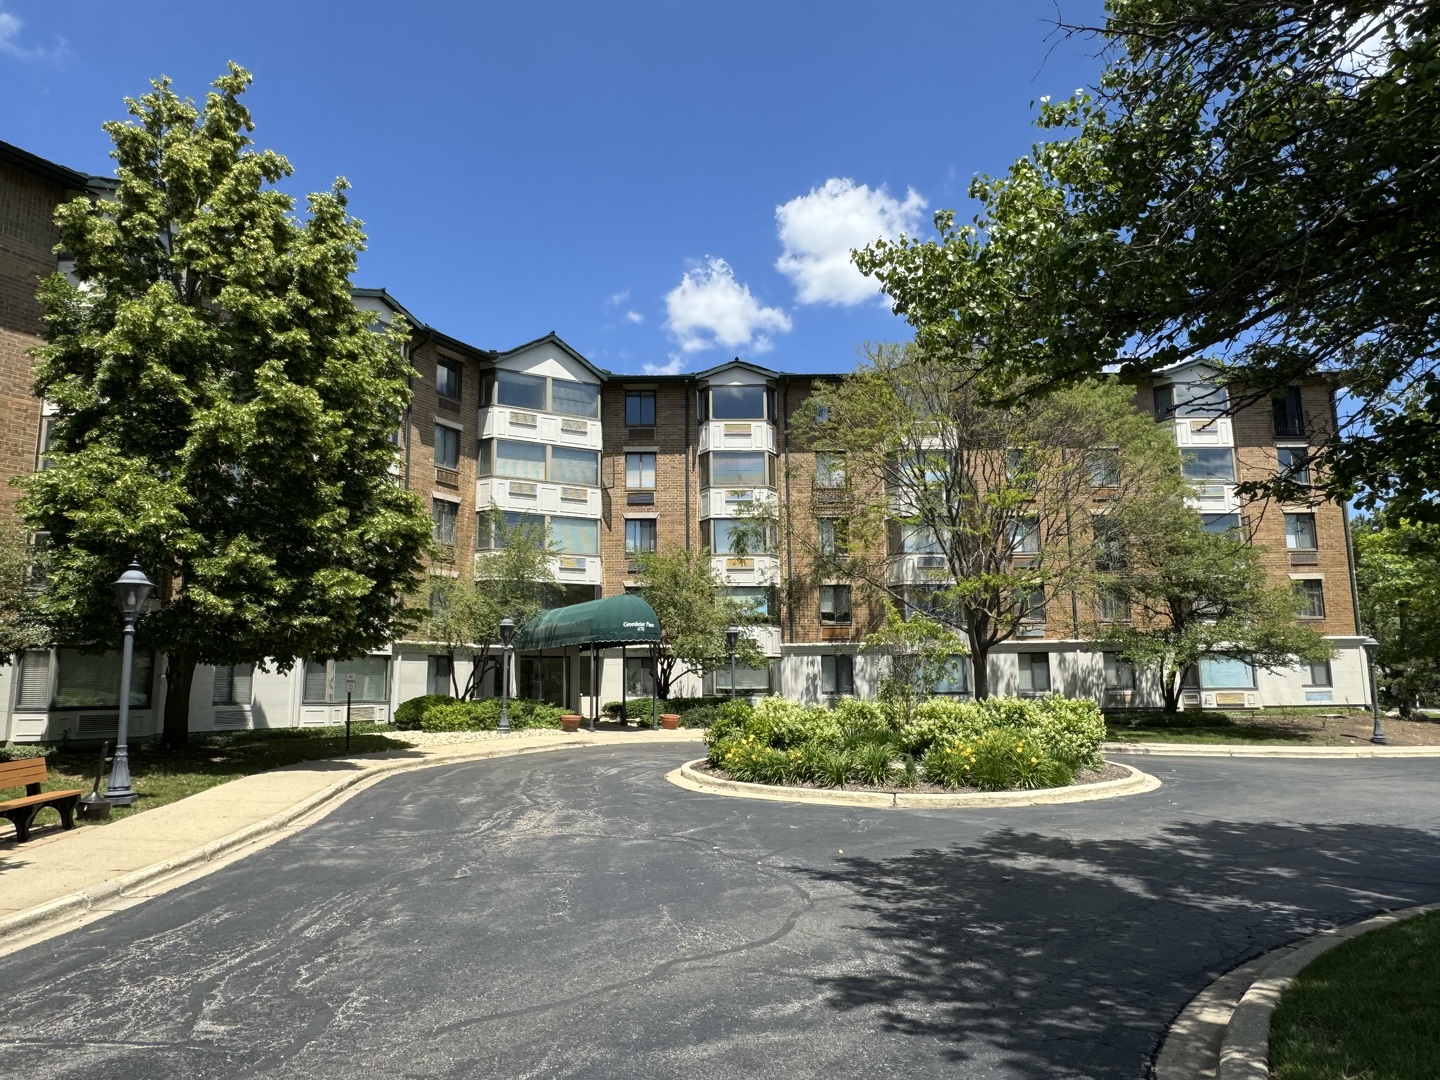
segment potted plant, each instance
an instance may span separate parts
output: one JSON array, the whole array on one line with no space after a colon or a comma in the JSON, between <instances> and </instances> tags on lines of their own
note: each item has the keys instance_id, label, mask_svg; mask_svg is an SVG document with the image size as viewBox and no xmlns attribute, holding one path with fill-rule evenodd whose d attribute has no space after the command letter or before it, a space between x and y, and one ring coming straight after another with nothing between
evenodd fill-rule
<instances>
[{"instance_id":1,"label":"potted plant","mask_svg":"<svg viewBox=\"0 0 1440 1080\"><path fill-rule=\"evenodd\" d=\"M578 714L572 714L568 713L561 716L561 722L562 732L571 733L577 732L583 717Z\"/></svg>"},{"instance_id":2,"label":"potted plant","mask_svg":"<svg viewBox=\"0 0 1440 1080\"><path fill-rule=\"evenodd\" d=\"M680 719L679 713L663 713L660 717L660 727L665 730L674 730L678 728Z\"/></svg>"}]
</instances>

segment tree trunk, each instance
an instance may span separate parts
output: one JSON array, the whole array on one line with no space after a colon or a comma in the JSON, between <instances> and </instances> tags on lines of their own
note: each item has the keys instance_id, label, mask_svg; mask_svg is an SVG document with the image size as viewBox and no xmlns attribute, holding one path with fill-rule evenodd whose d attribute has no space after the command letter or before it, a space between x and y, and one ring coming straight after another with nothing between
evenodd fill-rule
<instances>
[{"instance_id":1,"label":"tree trunk","mask_svg":"<svg viewBox=\"0 0 1440 1080\"><path fill-rule=\"evenodd\" d=\"M185 649L169 653L167 673L167 693L164 714L162 747L167 750L182 750L188 745L190 695L197 658L193 651Z\"/></svg>"},{"instance_id":2,"label":"tree trunk","mask_svg":"<svg viewBox=\"0 0 1440 1080\"><path fill-rule=\"evenodd\" d=\"M974 700L983 700L989 697L991 693L988 665L989 646L979 644L972 638L971 643L971 661Z\"/></svg>"},{"instance_id":3,"label":"tree trunk","mask_svg":"<svg viewBox=\"0 0 1440 1080\"><path fill-rule=\"evenodd\" d=\"M655 686L657 697L663 700L669 700L671 688L674 677L675 658L661 656L655 668Z\"/></svg>"},{"instance_id":4,"label":"tree trunk","mask_svg":"<svg viewBox=\"0 0 1440 1080\"><path fill-rule=\"evenodd\" d=\"M1162 674L1162 689L1164 701L1163 712L1167 714L1176 714L1179 710L1181 671Z\"/></svg>"}]
</instances>

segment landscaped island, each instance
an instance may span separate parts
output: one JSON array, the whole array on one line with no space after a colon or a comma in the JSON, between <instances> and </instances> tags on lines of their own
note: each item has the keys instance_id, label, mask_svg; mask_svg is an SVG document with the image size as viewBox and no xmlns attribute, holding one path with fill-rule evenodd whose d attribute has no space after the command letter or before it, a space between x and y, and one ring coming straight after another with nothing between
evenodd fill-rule
<instances>
[{"instance_id":1,"label":"landscaped island","mask_svg":"<svg viewBox=\"0 0 1440 1080\"><path fill-rule=\"evenodd\" d=\"M993 698L971 703L940 697L921 702L908 712L889 704L846 699L829 708L800 705L778 696L764 699L754 706L739 702L722 706L705 736L710 771L730 780L771 785L856 786L883 789L920 786L951 791L996 791L1061 787L1074 783L1078 773L1104 770L1099 750L1106 728L1095 702L1051 696L1037 699Z\"/></svg>"}]
</instances>

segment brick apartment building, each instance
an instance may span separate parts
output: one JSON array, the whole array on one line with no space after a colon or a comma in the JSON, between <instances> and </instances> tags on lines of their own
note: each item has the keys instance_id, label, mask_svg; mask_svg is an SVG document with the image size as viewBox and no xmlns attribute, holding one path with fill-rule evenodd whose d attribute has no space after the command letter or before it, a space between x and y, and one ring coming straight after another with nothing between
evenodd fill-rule
<instances>
[{"instance_id":1,"label":"brick apartment building","mask_svg":"<svg viewBox=\"0 0 1440 1080\"><path fill-rule=\"evenodd\" d=\"M699 373L672 376L617 375L599 369L553 333L503 352L471 346L417 320L382 289L356 289L355 302L386 321L402 313L412 325L413 400L397 435L396 479L428 500L443 553L431 573L463 573L492 540L478 516L489 509L545 523L552 541L555 605L620 594L635 585L628 550L679 545L708 549L722 585L763 614L753 632L770 663L736 673L741 695L776 693L811 702L874 693L879 661L859 648L880 615L840 581L812 583L804 544L786 531L845 506L844 472L795 444L791 427L816 381L834 376L785 374L736 359ZM1269 570L1306 596L1306 619L1333 641L1337 656L1327 664L1272 673L1229 661L1201 664L1184 696L1189 707L1254 707L1277 704L1367 703L1345 511L1333 503L1241 503L1235 485L1274 472L1281 460L1323 440L1335 424L1332 390L1321 381L1308 382L1277 403L1263 400L1222 416L1201 364L1166 372L1138 391L1184 448L1198 506L1212 528L1245 527L1267 550ZM102 196L106 184L0 144L0 432L0 468L10 477L38 467L44 427L42 404L30 394L30 350L40 339L33 284L55 268L53 210L59 200L85 190ZM244 666L195 672L190 712L195 730L327 724L342 718L345 675L356 675L356 716L384 721L402 700L449 686L448 662L419 643L403 641L351 661L299 662L286 674ZM103 736L114 731L113 655L97 658L56 647L27 653L0 671L0 740ZM992 688L999 693L1058 692L1096 697L1112 705L1154 703L1156 692L1080 637L1068 602L1055 597L1022 636L997 648L990 658ZM647 657L602 653L598 691L578 650L519 656L515 691L587 712L606 700L649 693ZM735 550L736 523L757 500L773 500L787 525L765 551ZM150 696L131 716L139 736L157 729L166 691L162 658L141 658L137 678ZM894 552L892 581L902 589L935 581L914 553ZM729 672L682 684L683 693L727 691ZM968 691L966 663L956 661L946 692Z\"/></svg>"}]
</instances>

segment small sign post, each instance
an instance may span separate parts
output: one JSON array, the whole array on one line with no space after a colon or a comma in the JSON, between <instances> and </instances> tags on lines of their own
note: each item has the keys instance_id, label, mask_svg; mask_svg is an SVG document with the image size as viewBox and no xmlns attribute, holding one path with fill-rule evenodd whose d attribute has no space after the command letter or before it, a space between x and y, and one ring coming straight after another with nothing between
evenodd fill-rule
<instances>
[{"instance_id":1,"label":"small sign post","mask_svg":"<svg viewBox=\"0 0 1440 1080\"><path fill-rule=\"evenodd\" d=\"M346 701L345 728L345 752L349 754L351 742L351 701L355 686L356 677L353 673L345 675Z\"/></svg>"}]
</instances>

